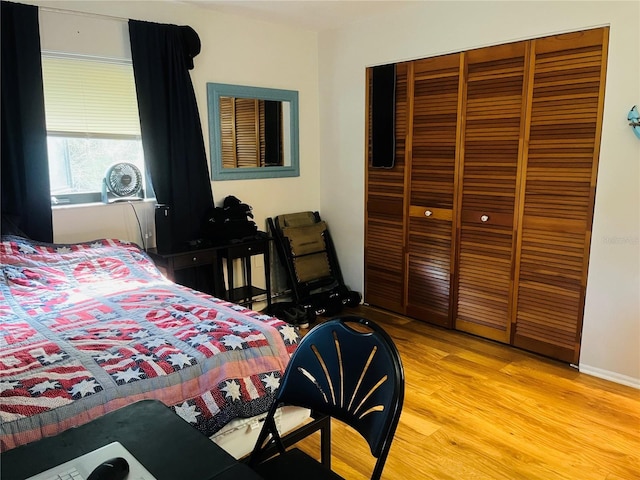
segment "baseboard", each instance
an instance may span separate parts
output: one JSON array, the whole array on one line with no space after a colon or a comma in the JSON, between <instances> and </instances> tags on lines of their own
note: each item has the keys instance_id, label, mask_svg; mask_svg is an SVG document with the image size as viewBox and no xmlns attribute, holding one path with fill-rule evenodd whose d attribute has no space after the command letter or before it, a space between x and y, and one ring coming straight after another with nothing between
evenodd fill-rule
<instances>
[{"instance_id":1,"label":"baseboard","mask_svg":"<svg viewBox=\"0 0 640 480\"><path fill-rule=\"evenodd\" d=\"M580 372L617 383L635 388L640 390L640 379L624 375L594 367L588 366L589 365L579 364L579 370Z\"/></svg>"}]
</instances>

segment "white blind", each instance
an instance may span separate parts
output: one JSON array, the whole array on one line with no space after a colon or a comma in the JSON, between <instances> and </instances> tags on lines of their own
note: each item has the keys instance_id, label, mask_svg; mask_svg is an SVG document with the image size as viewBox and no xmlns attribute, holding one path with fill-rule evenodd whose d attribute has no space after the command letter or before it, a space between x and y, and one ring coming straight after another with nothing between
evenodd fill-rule
<instances>
[{"instance_id":1,"label":"white blind","mask_svg":"<svg viewBox=\"0 0 640 480\"><path fill-rule=\"evenodd\" d=\"M103 135L140 135L140 125L132 64L108 62L92 59L43 56L42 60L46 118L48 132L73 133L85 133Z\"/></svg>"}]
</instances>

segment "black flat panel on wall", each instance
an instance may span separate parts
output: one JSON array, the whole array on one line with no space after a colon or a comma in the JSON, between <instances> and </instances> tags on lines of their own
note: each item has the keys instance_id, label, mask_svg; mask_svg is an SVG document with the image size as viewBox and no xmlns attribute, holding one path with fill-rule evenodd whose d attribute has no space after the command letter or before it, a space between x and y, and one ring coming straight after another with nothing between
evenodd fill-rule
<instances>
[{"instance_id":1,"label":"black flat panel on wall","mask_svg":"<svg viewBox=\"0 0 640 480\"><path fill-rule=\"evenodd\" d=\"M389 168L394 167L395 153L395 64L372 67L372 167Z\"/></svg>"}]
</instances>

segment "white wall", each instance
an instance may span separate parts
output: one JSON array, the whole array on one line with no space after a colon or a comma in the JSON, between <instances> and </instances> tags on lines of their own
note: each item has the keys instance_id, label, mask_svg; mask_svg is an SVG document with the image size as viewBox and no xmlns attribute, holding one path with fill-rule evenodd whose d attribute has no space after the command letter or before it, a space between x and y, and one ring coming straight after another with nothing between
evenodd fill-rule
<instances>
[{"instance_id":1,"label":"white wall","mask_svg":"<svg viewBox=\"0 0 640 480\"><path fill-rule=\"evenodd\" d=\"M157 1L26 1L22 2L53 9L89 13L163 23L192 26L199 34L202 45L201 53L194 59L195 67L191 74L199 109L207 154L210 159L209 145L206 82L226 83L293 90L299 91L300 154L300 177L258 180L212 181L214 199L217 205L228 195L234 195L253 207L256 223L264 230L266 217L302 210L318 210L320 205L320 183L317 42L317 33L295 28L289 28L232 15L219 13L186 3ZM126 235L126 239L141 242L135 218L125 207L100 205L92 207L54 209L54 240L61 242L85 241L97 238ZM126 24L114 18L79 15L67 15L53 14L43 11L41 15L41 30L59 46L70 40L67 36L59 34L61 29L71 29L71 50L83 48L83 43L97 39L102 55L127 53L126 37L118 34L118 26L126 28ZM153 228L145 226L145 230L153 232ZM59 21L65 15L68 21Z\"/></svg>"},{"instance_id":2,"label":"white wall","mask_svg":"<svg viewBox=\"0 0 640 480\"><path fill-rule=\"evenodd\" d=\"M364 242L365 67L437 55L529 38L605 25L611 25L604 118L580 365L582 371L640 387L640 142L627 125L626 116L632 105L640 103L640 41L640 2L487 2L404 2L395 13L364 21L352 27L319 34L320 69L321 195L321 212L331 227L345 279L352 288L362 291Z\"/></svg>"}]
</instances>

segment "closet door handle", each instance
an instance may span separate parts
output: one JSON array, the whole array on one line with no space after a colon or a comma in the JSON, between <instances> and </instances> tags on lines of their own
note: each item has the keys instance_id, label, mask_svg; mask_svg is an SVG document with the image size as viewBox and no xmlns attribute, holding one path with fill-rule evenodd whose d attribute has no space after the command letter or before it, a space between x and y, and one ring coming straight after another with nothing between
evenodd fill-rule
<instances>
[{"instance_id":1,"label":"closet door handle","mask_svg":"<svg viewBox=\"0 0 640 480\"><path fill-rule=\"evenodd\" d=\"M426 210L424 213L424 215L428 217L432 216L433 212L429 210Z\"/></svg>"},{"instance_id":2,"label":"closet door handle","mask_svg":"<svg viewBox=\"0 0 640 480\"><path fill-rule=\"evenodd\" d=\"M489 220L489 216L487 215L482 215L480 218L480 219L483 223L488 221Z\"/></svg>"}]
</instances>

